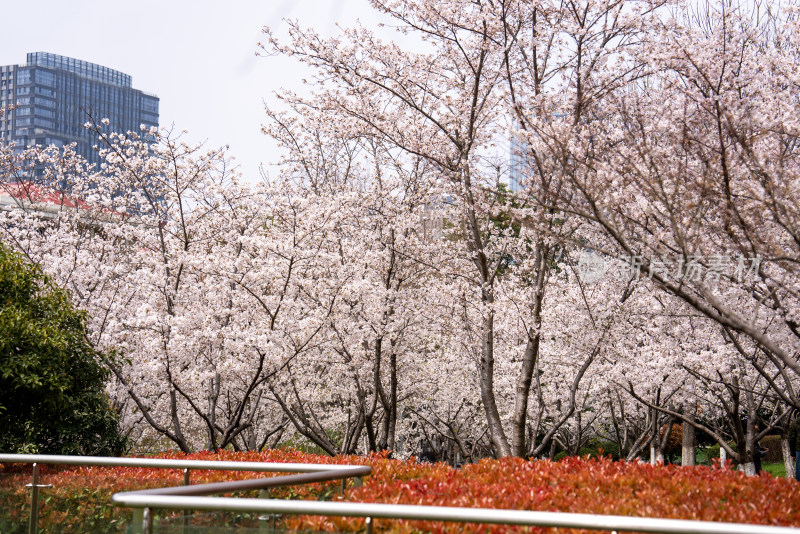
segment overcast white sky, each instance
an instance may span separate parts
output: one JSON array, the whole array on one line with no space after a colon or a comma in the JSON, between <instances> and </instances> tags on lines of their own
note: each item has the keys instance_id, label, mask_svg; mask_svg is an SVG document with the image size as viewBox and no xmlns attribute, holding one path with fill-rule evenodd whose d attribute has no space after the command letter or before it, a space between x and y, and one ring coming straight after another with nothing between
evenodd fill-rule
<instances>
[{"instance_id":1,"label":"overcast white sky","mask_svg":"<svg viewBox=\"0 0 800 534\"><path fill-rule=\"evenodd\" d=\"M358 19L367 27L377 23L377 19L365 0L231 0L227 2L206 0L140 0L128 1L104 0L41 0L34 3L2 1L3 29L0 33L0 65L25 63L27 52L45 51L93 62L130 74L135 88L160 96L160 124L189 130L189 139L215 146L228 144L249 180L257 179L259 164L276 160L276 150L259 130L264 121L263 100L269 101L274 90L282 86L298 89L302 72L286 59L255 57L257 42L262 40L262 28L267 25L279 32L285 28L283 18L298 19L305 26L313 26L326 35L336 33L336 22L349 27Z\"/></svg>"}]
</instances>

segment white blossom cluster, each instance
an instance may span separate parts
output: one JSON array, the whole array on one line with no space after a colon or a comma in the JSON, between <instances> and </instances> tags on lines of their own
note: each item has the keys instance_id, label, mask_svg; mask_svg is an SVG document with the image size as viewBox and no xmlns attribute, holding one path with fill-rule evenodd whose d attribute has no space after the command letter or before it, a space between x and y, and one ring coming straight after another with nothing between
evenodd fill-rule
<instances>
[{"instance_id":1,"label":"white blossom cluster","mask_svg":"<svg viewBox=\"0 0 800 534\"><path fill-rule=\"evenodd\" d=\"M263 49L305 62L315 73L307 96L280 94L284 111L269 110L265 132L285 149L278 176L253 186L242 181L224 151L188 145L168 132L107 134L96 125L103 166L89 169L71 150L0 148L6 207L0 214L1 238L39 264L88 312L92 337L115 375L108 392L136 447L260 449L282 443L310 442L330 454L390 449L403 456L428 451L439 459L468 461L484 455L552 456L557 450L576 455L590 440L612 441L627 458L665 455L665 425L681 422L707 432L737 463L751 463L757 438L784 429L793 411L800 409L800 189L797 6L758 14L725 1L699 12L665 1L500 2L396 0L373 4L425 44L409 52L361 27L327 40L293 22L287 41L268 33ZM508 165L494 147L511 132L527 166L517 193L502 187ZM625 276L598 276L608 258L625 258ZM47 188L68 182L63 194Z\"/></svg>"}]
</instances>

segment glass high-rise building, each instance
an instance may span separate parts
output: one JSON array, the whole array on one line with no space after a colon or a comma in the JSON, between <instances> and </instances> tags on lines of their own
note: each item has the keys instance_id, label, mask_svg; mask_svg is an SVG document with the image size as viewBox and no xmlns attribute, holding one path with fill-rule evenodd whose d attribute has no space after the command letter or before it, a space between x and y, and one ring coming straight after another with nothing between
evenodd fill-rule
<instances>
[{"instance_id":1,"label":"glass high-rise building","mask_svg":"<svg viewBox=\"0 0 800 534\"><path fill-rule=\"evenodd\" d=\"M99 163L99 156L93 147L98 144L97 135L84 127L85 123L93 121L99 123L103 118L111 121L104 131L115 132L140 131L140 126L158 126L159 100L157 96L133 88L131 76L106 67L80 60L44 52L28 53L26 65L0 66L0 108L15 107L0 116L0 142L22 148L35 145L53 145L60 146L76 143L76 151L91 163Z\"/></svg>"},{"instance_id":2,"label":"glass high-rise building","mask_svg":"<svg viewBox=\"0 0 800 534\"><path fill-rule=\"evenodd\" d=\"M509 188L512 192L516 193L520 191L520 183L528 176L531 171L531 163L525 152L527 148L527 144L520 141L518 137L512 135L510 141L510 155L509 178Z\"/></svg>"}]
</instances>

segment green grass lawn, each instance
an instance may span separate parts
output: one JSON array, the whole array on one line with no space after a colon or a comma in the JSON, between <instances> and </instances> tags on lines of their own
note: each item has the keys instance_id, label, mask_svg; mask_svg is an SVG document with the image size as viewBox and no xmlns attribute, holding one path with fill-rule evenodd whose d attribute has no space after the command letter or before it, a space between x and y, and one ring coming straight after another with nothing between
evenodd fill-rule
<instances>
[{"instance_id":1,"label":"green grass lawn","mask_svg":"<svg viewBox=\"0 0 800 534\"><path fill-rule=\"evenodd\" d=\"M776 477L785 477L785 467L783 462L776 462L774 463L763 463L762 466L763 471L767 472ZM698 465L709 465L712 461L707 450L702 449L698 449L696 459Z\"/></svg>"},{"instance_id":2,"label":"green grass lawn","mask_svg":"<svg viewBox=\"0 0 800 534\"><path fill-rule=\"evenodd\" d=\"M771 474L776 477L785 477L786 473L784 464L781 462L776 463L764 463L762 466L763 471L767 472Z\"/></svg>"}]
</instances>

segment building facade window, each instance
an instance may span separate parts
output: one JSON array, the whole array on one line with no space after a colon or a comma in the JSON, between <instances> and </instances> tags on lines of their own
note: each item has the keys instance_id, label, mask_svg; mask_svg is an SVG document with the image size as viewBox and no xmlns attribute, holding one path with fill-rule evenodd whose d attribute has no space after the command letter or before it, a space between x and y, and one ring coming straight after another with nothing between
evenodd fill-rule
<instances>
[{"instance_id":1,"label":"building facade window","mask_svg":"<svg viewBox=\"0 0 800 534\"><path fill-rule=\"evenodd\" d=\"M158 126L159 110L159 97L133 88L131 76L100 65L47 52L28 53L26 65L0 66L0 106L15 104L20 106L14 111L9 109L0 120L0 137L3 143L12 142L25 145L34 142L61 146L74 143L77 152L91 163L99 163L99 156L93 146L97 144L96 134L83 126L88 121L99 122L106 117L111 124L103 130L110 132L139 131L139 125ZM35 125L35 141L32 137L33 129L26 129Z\"/></svg>"},{"instance_id":2,"label":"building facade window","mask_svg":"<svg viewBox=\"0 0 800 534\"><path fill-rule=\"evenodd\" d=\"M16 81L17 85L26 85L31 83L31 69L26 69L24 70L20 70L17 72Z\"/></svg>"}]
</instances>

